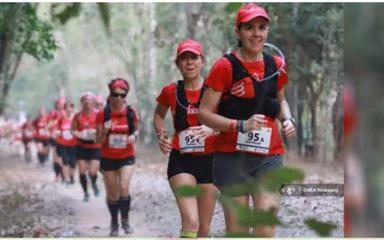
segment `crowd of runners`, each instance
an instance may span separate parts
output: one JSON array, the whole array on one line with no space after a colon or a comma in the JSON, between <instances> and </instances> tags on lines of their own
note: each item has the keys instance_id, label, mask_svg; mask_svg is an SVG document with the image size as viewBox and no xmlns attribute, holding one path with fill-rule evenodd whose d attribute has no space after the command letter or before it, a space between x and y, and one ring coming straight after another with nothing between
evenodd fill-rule
<instances>
[{"instance_id":1,"label":"crowd of runners","mask_svg":"<svg viewBox=\"0 0 384 240\"><path fill-rule=\"evenodd\" d=\"M180 42L176 49L175 63L183 79L163 87L158 96L153 122L161 152L169 155L167 175L172 191L184 185L199 186L205 191L197 197L183 197L175 196L181 219L181 228L180 237L208 237L217 194L224 193L228 187L261 177L268 171L282 166L284 151L281 133L288 138L295 136L295 123L284 95L284 88L288 82L287 72L284 59L263 53L263 48L268 36L269 26L271 19L263 8L255 4L246 4L238 11L235 21L235 32L239 48L217 60L205 80L201 74L201 70L206 62L202 44L192 39L186 39ZM135 162L135 145L139 136L139 117L136 110L127 102L126 97L130 89L128 81L122 78L115 78L108 83L109 96L105 99L90 92L84 92L79 100L81 104L81 111L75 112L73 102L62 97L56 100L52 111L48 112L41 106L37 119L28 119L22 126L22 141L24 145L26 162L31 162L30 144L35 143L37 147L37 157L39 164L45 165L51 151L56 180L70 186L78 179L83 189L85 202L90 200L89 185L96 197L100 194L97 178L99 170L103 175L106 194L106 202L111 216L110 236L118 236L120 227L127 234L132 233L133 229L129 223L130 206L132 199L130 195L130 184ZM274 237L274 228L269 226L261 226L255 229L249 229L239 225L236 213L231 208L224 206L226 230L231 233L248 233L252 231L259 236ZM237 195L230 195L234 202L247 206L252 199L254 208L266 209L278 208L278 197L267 194L257 194L250 192ZM167 130L165 122L168 110L170 110L174 125L174 131ZM78 178L74 174L78 166Z\"/></svg>"}]
</instances>

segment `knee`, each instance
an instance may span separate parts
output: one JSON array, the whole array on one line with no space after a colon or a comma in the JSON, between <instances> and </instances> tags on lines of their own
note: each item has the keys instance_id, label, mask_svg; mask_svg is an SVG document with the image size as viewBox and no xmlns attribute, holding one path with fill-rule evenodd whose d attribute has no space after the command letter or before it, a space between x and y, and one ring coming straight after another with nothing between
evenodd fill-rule
<instances>
[{"instance_id":1,"label":"knee","mask_svg":"<svg viewBox=\"0 0 384 240\"><path fill-rule=\"evenodd\" d=\"M118 201L120 197L119 191L116 189L110 189L106 188L106 197L108 201Z\"/></svg>"},{"instance_id":2,"label":"knee","mask_svg":"<svg viewBox=\"0 0 384 240\"><path fill-rule=\"evenodd\" d=\"M93 169L91 168L89 172L91 176L97 176L97 169Z\"/></svg>"},{"instance_id":3,"label":"knee","mask_svg":"<svg viewBox=\"0 0 384 240\"><path fill-rule=\"evenodd\" d=\"M199 222L197 217L196 217L189 216L184 218L184 224L183 224L185 229L183 230L192 231L198 231L199 229Z\"/></svg>"},{"instance_id":4,"label":"knee","mask_svg":"<svg viewBox=\"0 0 384 240\"><path fill-rule=\"evenodd\" d=\"M122 185L120 188L120 194L123 196L127 196L129 193L129 186L127 185Z\"/></svg>"},{"instance_id":5,"label":"knee","mask_svg":"<svg viewBox=\"0 0 384 240\"><path fill-rule=\"evenodd\" d=\"M118 192L112 192L114 193L108 192L107 192L106 196L107 194L106 198L108 202L117 202L119 200L120 196Z\"/></svg>"}]
</instances>

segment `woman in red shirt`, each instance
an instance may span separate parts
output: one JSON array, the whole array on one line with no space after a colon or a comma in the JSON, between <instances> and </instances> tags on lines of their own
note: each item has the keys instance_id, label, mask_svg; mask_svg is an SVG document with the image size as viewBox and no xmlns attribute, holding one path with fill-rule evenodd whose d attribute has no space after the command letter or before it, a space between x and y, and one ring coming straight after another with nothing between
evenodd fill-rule
<instances>
[{"instance_id":1,"label":"woman in red shirt","mask_svg":"<svg viewBox=\"0 0 384 240\"><path fill-rule=\"evenodd\" d=\"M58 120L61 118L64 111L65 98L61 97L55 101L54 104L54 108L49 114L50 118L49 121L49 128L51 133L50 146L51 151L52 149L53 155L53 167L55 174L55 181L60 181L58 180L64 181L64 177L62 169L63 165L61 157L58 156L57 151L56 145L57 145L56 141L56 137L60 136L57 134L58 128Z\"/></svg>"},{"instance_id":2,"label":"woman in red shirt","mask_svg":"<svg viewBox=\"0 0 384 240\"><path fill-rule=\"evenodd\" d=\"M113 80L108 84L110 93L108 99L108 103L104 109L98 112L96 121L97 137L97 142L102 144L101 150L100 167L104 177L108 208L111 216L111 223L110 236L118 236L119 223L118 222L118 213L120 208L121 218L121 227L127 235L133 231L129 223L129 216L131 197L129 194L129 185L133 173L135 160L135 144L139 135L139 119L135 110L127 104L125 99L129 91L129 83L124 79L118 78Z\"/></svg>"},{"instance_id":3,"label":"woman in red shirt","mask_svg":"<svg viewBox=\"0 0 384 240\"><path fill-rule=\"evenodd\" d=\"M64 105L64 111L62 115L57 124L58 128L59 135L56 140L57 145L56 147L58 156L62 159L63 166L62 170L63 170L64 177L66 184L74 184L74 173L76 165L75 151L76 143L77 142L71 131L71 127L74 116L74 104L67 101Z\"/></svg>"},{"instance_id":4,"label":"woman in red shirt","mask_svg":"<svg viewBox=\"0 0 384 240\"><path fill-rule=\"evenodd\" d=\"M100 144L96 143L96 120L97 112L94 108L95 102L94 94L91 92L86 92L81 95L80 102L81 100L82 108L81 112L76 113L71 127L73 135L77 138L76 155L77 162L79 167L80 181L84 194L84 200L85 202L89 201L89 195L87 187L87 175L86 177L87 170L92 183L92 187L94 191L95 196L99 196L99 190L96 182L97 180L97 175L99 167L100 151Z\"/></svg>"},{"instance_id":5,"label":"woman in red shirt","mask_svg":"<svg viewBox=\"0 0 384 240\"><path fill-rule=\"evenodd\" d=\"M34 138L37 144L37 151L39 163L43 166L48 159L49 149L49 143L51 136L51 134L49 130L49 117L44 107L40 107L39 110L39 116L34 120L33 124L36 131L35 133L35 137Z\"/></svg>"},{"instance_id":6,"label":"woman in red shirt","mask_svg":"<svg viewBox=\"0 0 384 240\"><path fill-rule=\"evenodd\" d=\"M160 148L164 154L170 153L167 173L168 177L169 183L173 191L184 185L200 186L204 191L199 197L180 197L176 196L176 200L180 213L182 222L181 237L208 237L210 225L215 204L215 194L217 190L213 184L212 175L213 144L214 138L212 129L200 124L198 120L198 109L202 93L202 88L203 80L201 76L201 71L205 61L201 44L191 39L186 39L179 44L177 50L176 64L183 77L183 80L165 86L157 99L158 104L155 111L154 118L154 127L157 134ZM175 130L172 142L168 139L168 135L165 129L165 118L169 109L171 109Z\"/></svg>"},{"instance_id":7,"label":"woman in red shirt","mask_svg":"<svg viewBox=\"0 0 384 240\"><path fill-rule=\"evenodd\" d=\"M96 95L95 98L95 109L96 111L100 111L103 110L104 105L104 101L102 95Z\"/></svg>"},{"instance_id":8,"label":"woman in red shirt","mask_svg":"<svg viewBox=\"0 0 384 240\"><path fill-rule=\"evenodd\" d=\"M216 152L214 158L213 173L215 185L219 187L222 193L229 187L252 180L256 180L267 172L282 165L284 149L276 119L280 119L282 126L282 131L288 138L295 135L294 121L284 94L284 87L288 80L286 70L281 71L279 75L273 75L284 66L282 59L262 53L263 48L268 36L270 18L263 8L255 4L246 4L237 12L235 31L239 44L239 49L217 60L205 82L206 88L199 111L199 118L202 123L220 131L215 146ZM269 196L265 194L251 193L231 196L237 202L245 206L249 205L249 196L253 197L254 207L261 209L266 209L277 205L276 196ZM224 205L227 232L243 232L248 233L248 229L237 225L237 217L234 211ZM274 228L264 226L256 229L256 234L260 236L274 236ZM271 76L270 80L264 81L259 80Z\"/></svg>"},{"instance_id":9,"label":"woman in red shirt","mask_svg":"<svg viewBox=\"0 0 384 240\"><path fill-rule=\"evenodd\" d=\"M25 161L28 163L32 162L31 161L31 154L30 143L33 139L35 134L35 130L33 125L33 121L29 118L27 116L27 121L23 124L21 129L22 131L22 140L24 147L24 151Z\"/></svg>"}]
</instances>

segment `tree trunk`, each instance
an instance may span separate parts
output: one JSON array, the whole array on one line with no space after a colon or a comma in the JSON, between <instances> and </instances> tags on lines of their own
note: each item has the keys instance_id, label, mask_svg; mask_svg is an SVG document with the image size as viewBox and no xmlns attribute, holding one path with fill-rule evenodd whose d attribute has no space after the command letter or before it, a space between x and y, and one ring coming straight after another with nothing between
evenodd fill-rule
<instances>
[{"instance_id":1,"label":"tree trunk","mask_svg":"<svg viewBox=\"0 0 384 240\"><path fill-rule=\"evenodd\" d=\"M188 38L196 39L196 32L197 24L199 20L201 15L199 9L201 4L197 3L186 3L185 8L186 6L187 14L187 29L188 35L187 33Z\"/></svg>"}]
</instances>

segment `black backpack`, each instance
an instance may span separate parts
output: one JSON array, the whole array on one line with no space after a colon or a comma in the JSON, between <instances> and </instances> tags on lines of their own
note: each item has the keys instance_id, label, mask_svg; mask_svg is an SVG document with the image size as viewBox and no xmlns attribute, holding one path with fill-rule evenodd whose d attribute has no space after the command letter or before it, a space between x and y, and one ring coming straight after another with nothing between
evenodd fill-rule
<instances>
[{"instance_id":1,"label":"black backpack","mask_svg":"<svg viewBox=\"0 0 384 240\"><path fill-rule=\"evenodd\" d=\"M259 82L248 72L235 55L233 53L224 55L230 62L232 66L232 73L233 83L249 76L252 80L254 89L256 96L254 99L247 99L238 97L228 93L223 94L228 97L224 100L219 104L219 114L226 117L234 119L246 120L255 113L264 114L273 118L277 118L280 112L281 107L277 99L277 85L278 77L277 75L266 81ZM263 53L265 72L264 77L272 76L277 70L276 64L272 56L265 53Z\"/></svg>"},{"instance_id":2,"label":"black backpack","mask_svg":"<svg viewBox=\"0 0 384 240\"><path fill-rule=\"evenodd\" d=\"M175 128L177 132L181 132L189 127L187 120L187 109L184 108L189 106L187 105L192 105L197 108L199 107L204 91L205 87L202 87L199 98L198 102L194 104L189 103L184 90L184 83L181 79L177 82L176 95L176 105L174 123ZM200 123L197 125L201 125Z\"/></svg>"}]
</instances>

